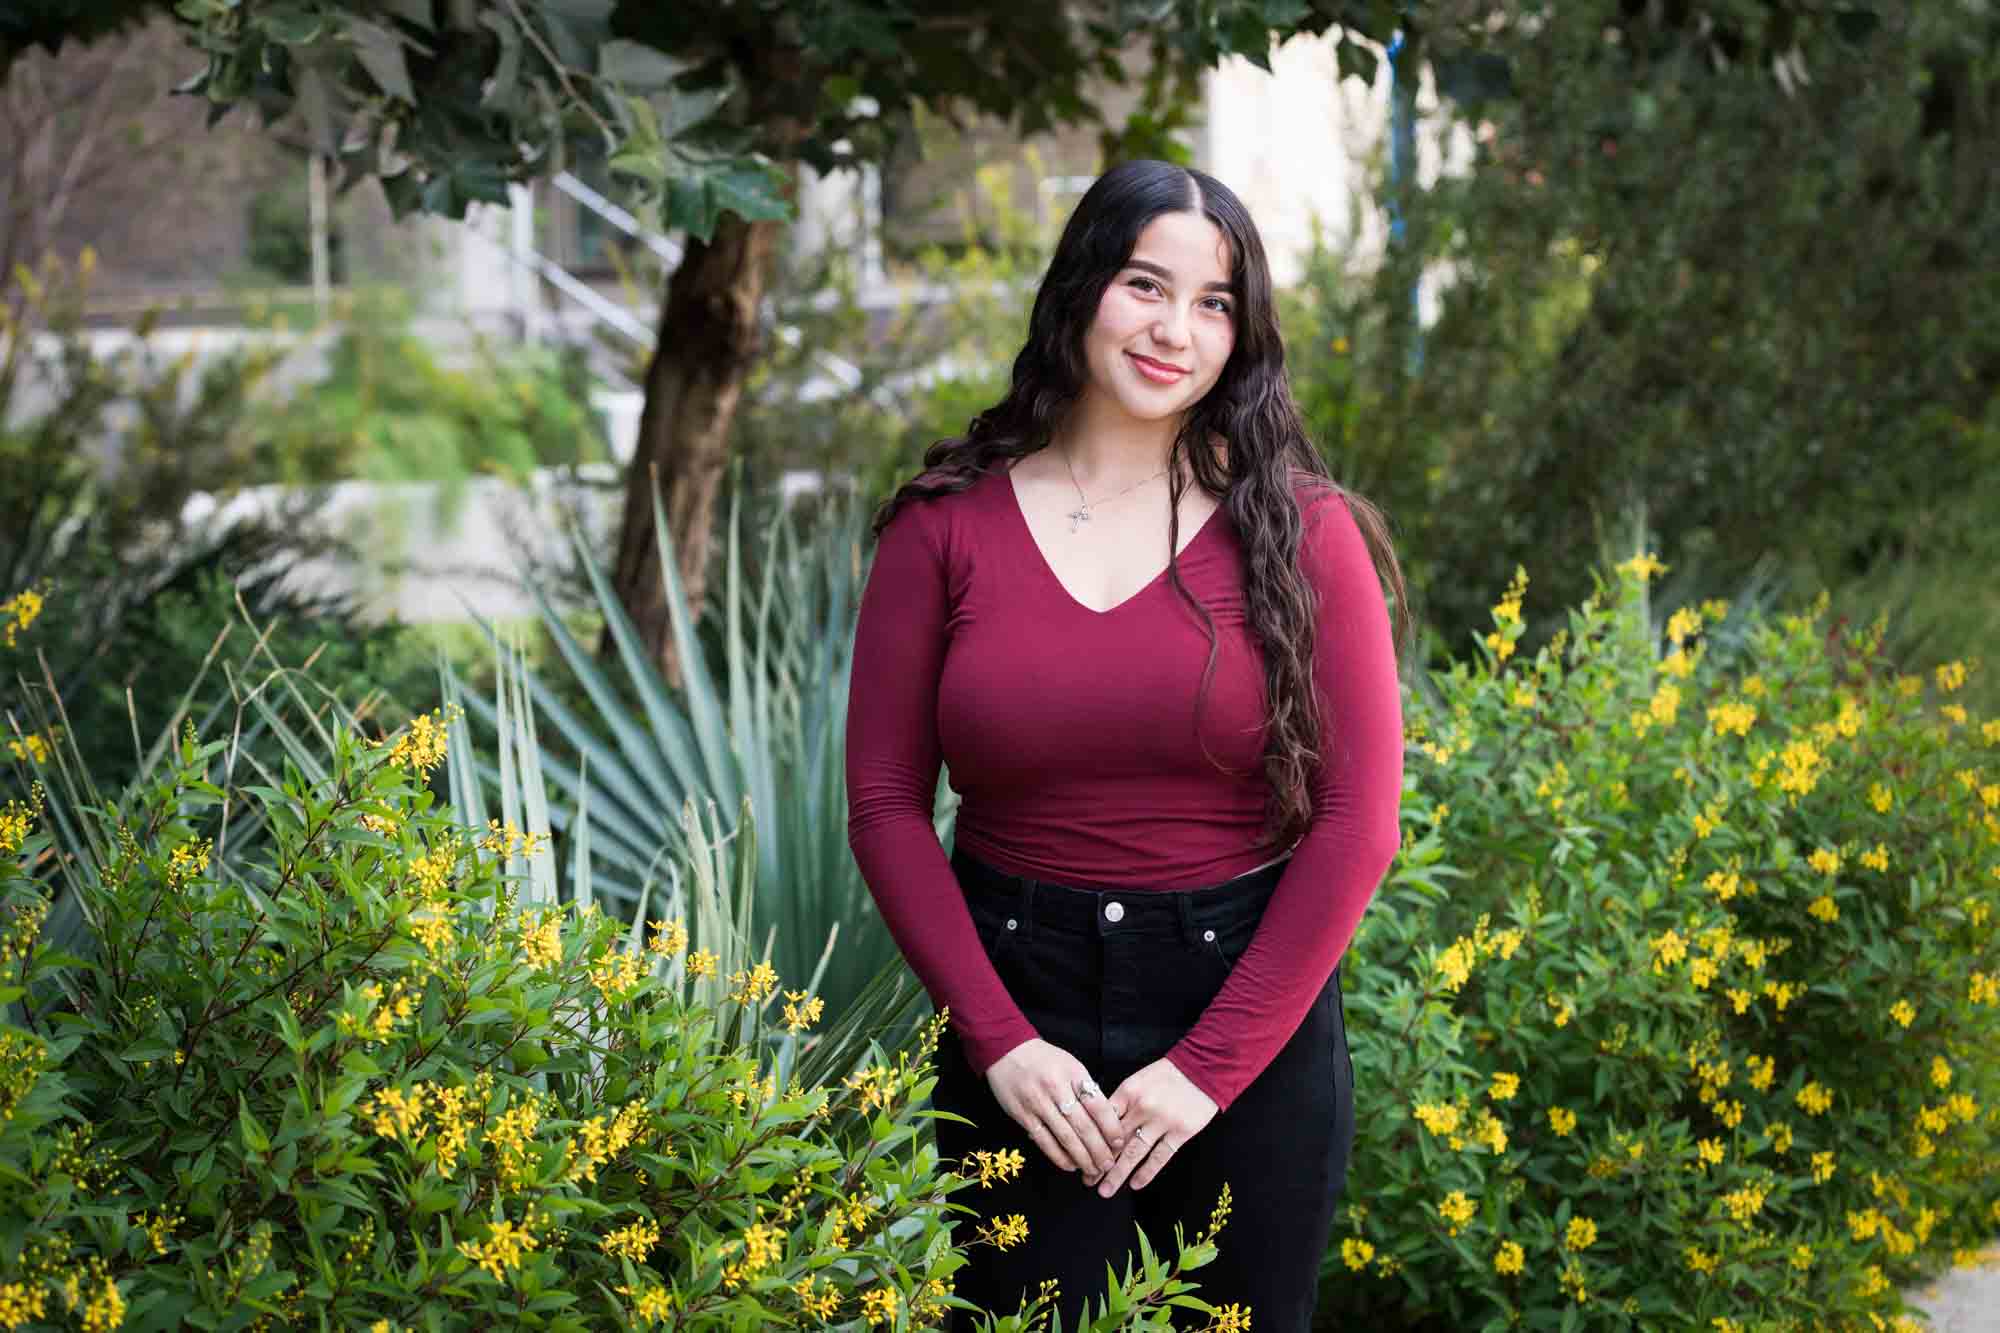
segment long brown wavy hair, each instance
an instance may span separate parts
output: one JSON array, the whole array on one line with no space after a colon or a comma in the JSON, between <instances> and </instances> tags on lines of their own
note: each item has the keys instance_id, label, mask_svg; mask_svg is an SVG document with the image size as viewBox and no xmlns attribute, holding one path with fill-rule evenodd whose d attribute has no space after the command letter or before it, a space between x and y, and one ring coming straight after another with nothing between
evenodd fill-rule
<instances>
[{"instance_id":1,"label":"long brown wavy hair","mask_svg":"<svg viewBox=\"0 0 2000 1333\"><path fill-rule=\"evenodd\" d=\"M1405 582L1381 511L1334 481L1309 439L1288 384L1267 259L1254 223L1236 194L1207 174L1160 161L1134 160L1118 165L1096 180L1069 217L1034 301L1027 338L1014 363L1009 391L999 403L974 417L963 436L936 441L924 452L922 473L900 486L875 512L870 529L876 537L904 503L964 490L998 467L1045 447L1089 377L1082 344L1106 288L1130 257L1145 226L1162 213L1192 211L1210 220L1228 240L1237 325L1233 352L1215 386L1188 411L1170 448L1169 579L1206 626L1210 649L1197 703L1196 732L1218 655L1212 617L1181 581L1178 564L1180 502L1187 486L1183 469L1229 513L1247 557L1246 588L1249 625L1262 651L1268 707L1262 765L1270 786L1263 831L1275 846L1290 847L1312 815L1307 783L1324 750L1313 694L1315 592L1298 567L1303 507L1293 484L1334 491L1345 500L1392 598L1399 658L1407 654L1411 623ZM1215 439L1226 446L1226 464L1212 447L1191 447Z\"/></svg>"}]
</instances>

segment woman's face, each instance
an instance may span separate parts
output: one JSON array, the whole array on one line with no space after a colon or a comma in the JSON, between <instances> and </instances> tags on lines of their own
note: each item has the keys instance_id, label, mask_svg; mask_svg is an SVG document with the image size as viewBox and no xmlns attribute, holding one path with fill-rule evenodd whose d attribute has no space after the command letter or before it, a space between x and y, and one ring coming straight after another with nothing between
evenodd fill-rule
<instances>
[{"instance_id":1,"label":"woman's face","mask_svg":"<svg viewBox=\"0 0 2000 1333\"><path fill-rule=\"evenodd\" d=\"M1196 404L1216 384L1234 346L1236 297L1231 292L1229 245L1220 230L1200 212L1171 212L1156 217L1141 231L1131 254L1105 290L1083 342L1090 380L1086 393L1140 421L1174 418Z\"/></svg>"}]
</instances>

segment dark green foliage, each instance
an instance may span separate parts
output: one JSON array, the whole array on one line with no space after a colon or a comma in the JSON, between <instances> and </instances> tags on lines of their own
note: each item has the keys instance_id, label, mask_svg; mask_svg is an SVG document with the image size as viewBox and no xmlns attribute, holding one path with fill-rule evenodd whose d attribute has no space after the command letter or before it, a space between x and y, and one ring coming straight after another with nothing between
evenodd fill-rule
<instances>
[{"instance_id":1,"label":"dark green foliage","mask_svg":"<svg viewBox=\"0 0 2000 1333\"><path fill-rule=\"evenodd\" d=\"M1318 314L1298 375L1329 457L1390 508L1442 643L1456 653L1477 629L1484 600L1520 564L1547 571L1552 597L1566 604L1587 593L1589 558L1641 519L1695 588L1731 593L1752 577L1777 579L1799 597L1829 587L1837 613L1893 612L1893 653L1939 656L1972 646L1997 611L1979 571L2000 555L1988 516L2000 500L2000 272L1984 259L2000 248L2000 161L1992 154L1994 33L1931 6L1856 43L1837 24L1795 29L1808 83L1747 63L1717 70L1705 43L1668 27L1640 33L1616 3L1552 9L1540 30L1506 29L1488 47L1506 59L1515 96L1480 108L1492 127L1472 174L1407 197L1412 243L1358 300L1323 269ZM1438 323L1417 342L1404 317L1420 260L1451 264ZM1351 348L1344 361L1326 350L1341 335Z\"/></svg>"}]
</instances>

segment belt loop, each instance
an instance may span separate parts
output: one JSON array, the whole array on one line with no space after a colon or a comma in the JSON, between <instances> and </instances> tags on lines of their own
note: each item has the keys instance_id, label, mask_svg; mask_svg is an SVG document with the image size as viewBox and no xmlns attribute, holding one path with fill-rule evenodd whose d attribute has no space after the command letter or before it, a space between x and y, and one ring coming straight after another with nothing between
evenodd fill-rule
<instances>
[{"instance_id":1,"label":"belt loop","mask_svg":"<svg viewBox=\"0 0 2000 1333\"><path fill-rule=\"evenodd\" d=\"M1034 904L1039 881L1023 876L1020 880L1020 926L1019 935L1024 941L1033 939L1034 919Z\"/></svg>"},{"instance_id":2,"label":"belt loop","mask_svg":"<svg viewBox=\"0 0 2000 1333\"><path fill-rule=\"evenodd\" d=\"M1200 940L1194 908L1192 891L1175 891L1174 896L1177 903L1184 943L1192 947L1199 944Z\"/></svg>"}]
</instances>

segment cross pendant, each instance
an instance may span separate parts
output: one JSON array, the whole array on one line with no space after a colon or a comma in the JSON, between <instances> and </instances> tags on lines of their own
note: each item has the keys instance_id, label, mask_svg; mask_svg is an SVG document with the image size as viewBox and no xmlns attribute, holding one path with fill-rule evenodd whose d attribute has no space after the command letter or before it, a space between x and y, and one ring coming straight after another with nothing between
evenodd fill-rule
<instances>
[{"instance_id":1,"label":"cross pendant","mask_svg":"<svg viewBox=\"0 0 2000 1333\"><path fill-rule=\"evenodd\" d=\"M1081 508L1076 510L1068 511L1068 516L1071 521L1071 532L1077 531L1079 522L1089 520L1090 514L1087 508Z\"/></svg>"}]
</instances>

